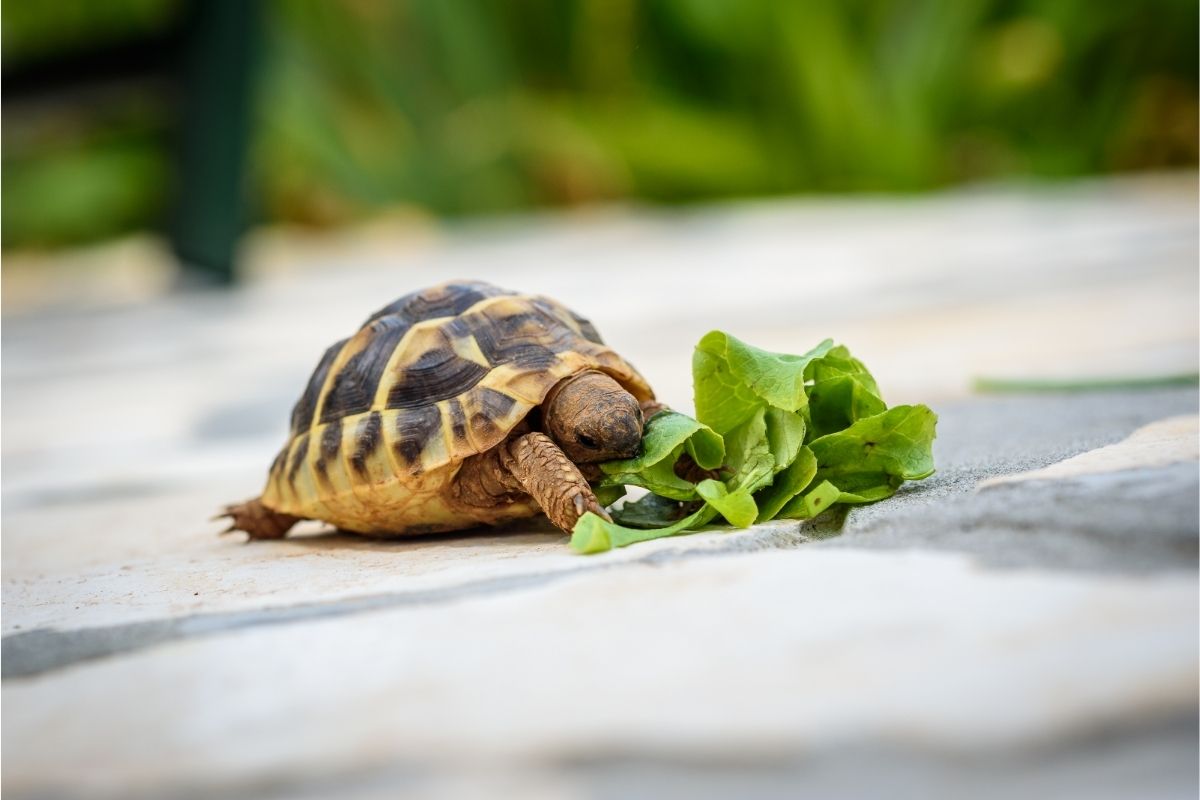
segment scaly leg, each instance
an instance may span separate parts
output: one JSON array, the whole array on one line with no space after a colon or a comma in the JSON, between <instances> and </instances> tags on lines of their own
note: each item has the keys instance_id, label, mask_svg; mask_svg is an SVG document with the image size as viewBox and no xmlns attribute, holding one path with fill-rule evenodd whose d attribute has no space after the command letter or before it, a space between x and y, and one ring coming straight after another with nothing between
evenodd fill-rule
<instances>
[{"instance_id":1,"label":"scaly leg","mask_svg":"<svg viewBox=\"0 0 1200 800\"><path fill-rule=\"evenodd\" d=\"M231 525L222 534L238 530L246 532L250 539L274 539L283 538L291 527L303 518L273 511L264 505L259 497L242 503L226 506L223 513L213 519L231 518Z\"/></svg>"},{"instance_id":2,"label":"scaly leg","mask_svg":"<svg viewBox=\"0 0 1200 800\"><path fill-rule=\"evenodd\" d=\"M612 520L599 504L592 490L578 468L546 434L534 432L524 435L501 446L500 463L516 480L525 492L532 496L553 524L569 533L582 515L589 511L608 521Z\"/></svg>"}]
</instances>

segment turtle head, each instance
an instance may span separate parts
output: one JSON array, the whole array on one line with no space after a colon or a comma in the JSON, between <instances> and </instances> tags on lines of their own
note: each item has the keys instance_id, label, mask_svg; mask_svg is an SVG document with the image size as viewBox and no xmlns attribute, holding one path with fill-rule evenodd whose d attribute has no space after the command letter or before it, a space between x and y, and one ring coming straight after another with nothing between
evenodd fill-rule
<instances>
[{"instance_id":1,"label":"turtle head","mask_svg":"<svg viewBox=\"0 0 1200 800\"><path fill-rule=\"evenodd\" d=\"M593 463L636 456L639 450L643 429L643 417L638 401L612 378L598 371L586 371L561 381L549 393L543 405L543 422L545 431L574 463Z\"/></svg>"}]
</instances>

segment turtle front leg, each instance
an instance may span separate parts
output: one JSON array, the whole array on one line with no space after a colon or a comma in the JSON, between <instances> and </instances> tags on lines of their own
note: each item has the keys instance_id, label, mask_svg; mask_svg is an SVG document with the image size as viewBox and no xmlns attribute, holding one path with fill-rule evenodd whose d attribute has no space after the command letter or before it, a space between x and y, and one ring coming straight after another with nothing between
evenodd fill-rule
<instances>
[{"instance_id":1,"label":"turtle front leg","mask_svg":"<svg viewBox=\"0 0 1200 800\"><path fill-rule=\"evenodd\" d=\"M599 504L590 486L577 467L548 435L538 432L524 435L501 446L500 463L515 479L524 491L531 495L554 525L569 533L582 515L589 511L610 522L610 517Z\"/></svg>"}]
</instances>

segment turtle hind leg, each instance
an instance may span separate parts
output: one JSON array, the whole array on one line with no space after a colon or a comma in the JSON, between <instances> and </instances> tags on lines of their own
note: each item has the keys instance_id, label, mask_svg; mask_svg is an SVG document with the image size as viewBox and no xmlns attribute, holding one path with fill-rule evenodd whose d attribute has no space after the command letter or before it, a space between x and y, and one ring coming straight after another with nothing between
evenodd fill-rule
<instances>
[{"instance_id":1,"label":"turtle hind leg","mask_svg":"<svg viewBox=\"0 0 1200 800\"><path fill-rule=\"evenodd\" d=\"M251 540L258 539L274 539L283 538L294 524L304 518L273 511L264 505L259 497L245 502L226 506L223 512L213 519L228 518L232 520L230 525L222 534L238 530L246 532Z\"/></svg>"}]
</instances>

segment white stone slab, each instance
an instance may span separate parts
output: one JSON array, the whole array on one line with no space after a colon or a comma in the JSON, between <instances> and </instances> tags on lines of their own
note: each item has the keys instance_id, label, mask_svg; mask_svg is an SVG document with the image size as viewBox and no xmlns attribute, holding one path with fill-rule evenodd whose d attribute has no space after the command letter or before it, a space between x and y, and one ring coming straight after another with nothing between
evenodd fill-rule
<instances>
[{"instance_id":1,"label":"white stone slab","mask_svg":"<svg viewBox=\"0 0 1200 800\"><path fill-rule=\"evenodd\" d=\"M136 260L156 257L153 242L113 248L122 296L97 298L105 256L67 268L67 283L54 284L52 263L32 264L37 289L22 295L7 257L4 337L3 632L49 626L62 630L461 586L515 575L563 573L586 561L567 551L564 537L544 532L388 544L311 537L245 547L215 537L207 518L220 504L254 495L284 435L288 411L323 347L354 329L372 309L413 288L467 275L556 296L591 317L611 343L641 368L671 404L689 408L691 347L706 330L719 326L763 347L797 352L830 335L847 343L875 370L890 402L930 402L963 395L975 374L1032 375L1117 375L1193 368L1196 361L1196 196L1194 175L1057 186L1054 190L953 192L906 200L830 199L722 205L676 214L621 209L484 224L418 235L385 225L319 239L285 232L249 258L256 280L234 293L159 295L162 279L139 284ZM724 533L648 544L585 562L591 565L648 557L657 551L728 546Z\"/></svg>"},{"instance_id":2,"label":"white stone slab","mask_svg":"<svg viewBox=\"0 0 1200 800\"><path fill-rule=\"evenodd\" d=\"M746 531L695 534L650 542L593 556L580 556L569 548L568 537L543 522L529 521L502 532L384 541L331 533L317 523L304 523L286 540L244 543L244 534L217 535L225 523L207 521L220 503L238 498L238 481L226 479L201 491L184 491L5 512L3 576L3 634L42 628L73 630L203 614L240 612L385 595L410 595L521 576L536 578L684 551L734 547L787 531L799 536L800 523L781 521Z\"/></svg>"},{"instance_id":3,"label":"white stone slab","mask_svg":"<svg viewBox=\"0 0 1200 800\"><path fill-rule=\"evenodd\" d=\"M1036 480L1057 480L1143 468L1153 468L1200 459L1200 418L1195 415L1185 415L1158 421L1142 427L1120 442L1080 454L1040 469L987 479L979 484L980 489L1003 484Z\"/></svg>"},{"instance_id":4,"label":"white stone slab","mask_svg":"<svg viewBox=\"0 0 1200 800\"><path fill-rule=\"evenodd\" d=\"M106 789L116 792L326 775L389 764L436 765L525 764L616 755L760 760L791 757L861 742L963 754L1032 747L1113 724L1193 712L1197 699L1197 580L1179 572L1140 580L1049 573L981 571L965 558L950 555L869 553L805 548L596 572L540 587L442 604L222 634L4 683L3 787L9 791Z\"/></svg>"}]
</instances>

